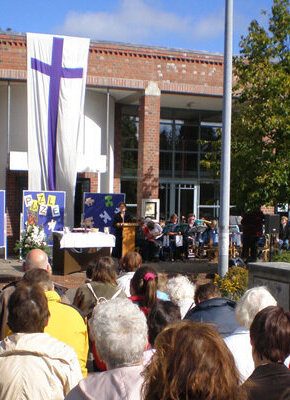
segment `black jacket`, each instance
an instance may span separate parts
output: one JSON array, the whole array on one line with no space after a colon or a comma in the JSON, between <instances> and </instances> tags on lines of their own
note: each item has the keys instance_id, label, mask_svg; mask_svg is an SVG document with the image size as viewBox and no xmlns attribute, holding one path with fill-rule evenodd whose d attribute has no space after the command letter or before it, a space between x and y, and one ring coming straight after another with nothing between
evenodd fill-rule
<instances>
[{"instance_id":1,"label":"black jacket","mask_svg":"<svg viewBox=\"0 0 290 400\"><path fill-rule=\"evenodd\" d=\"M290 237L290 224L289 226L288 222L284 228L282 224L280 224L279 235L279 239L284 240L288 239L289 241Z\"/></svg>"},{"instance_id":2,"label":"black jacket","mask_svg":"<svg viewBox=\"0 0 290 400\"><path fill-rule=\"evenodd\" d=\"M124 221L123 218L121 216L120 212L116 214L115 215L113 221L113 227L115 231L115 236L117 236L122 237L123 227L117 227L117 223L126 223L131 222L131 218L130 214L126 212L124 216Z\"/></svg>"},{"instance_id":3,"label":"black jacket","mask_svg":"<svg viewBox=\"0 0 290 400\"><path fill-rule=\"evenodd\" d=\"M230 299L224 298L214 298L207 300L203 301L200 303L186 314L185 318L197 322L201 322L210 323L214 325L219 333L223 337L229 336L239 326L235 316L235 307L236 303Z\"/></svg>"},{"instance_id":4,"label":"black jacket","mask_svg":"<svg viewBox=\"0 0 290 400\"><path fill-rule=\"evenodd\" d=\"M248 400L254 400L258 399L265 400L272 400L289 399L290 377L290 371L285 365L277 363L270 363L265 365L261 365L256 368L252 374L244 384L243 386L247 389L248 395ZM287 393L288 395L284 397L282 395Z\"/></svg>"}]
</instances>

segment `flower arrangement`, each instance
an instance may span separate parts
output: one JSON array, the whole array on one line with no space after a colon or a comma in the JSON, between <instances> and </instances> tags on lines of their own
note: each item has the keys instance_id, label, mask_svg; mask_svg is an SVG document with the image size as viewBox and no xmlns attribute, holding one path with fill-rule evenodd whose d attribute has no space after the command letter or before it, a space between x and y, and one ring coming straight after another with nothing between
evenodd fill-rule
<instances>
[{"instance_id":1,"label":"flower arrangement","mask_svg":"<svg viewBox=\"0 0 290 400\"><path fill-rule=\"evenodd\" d=\"M223 296L224 296L236 301L241 297L248 288L248 270L244 267L234 266L230 268L222 279L218 274L215 274L214 282L219 288Z\"/></svg>"},{"instance_id":2,"label":"flower arrangement","mask_svg":"<svg viewBox=\"0 0 290 400\"><path fill-rule=\"evenodd\" d=\"M44 251L48 254L50 254L50 250L45 240L45 235L43 227L37 225L35 218L29 216L27 221L25 223L25 228L21 234L21 239L16 241L14 251L19 252L21 257L25 258L29 251L33 249L40 249Z\"/></svg>"}]
</instances>

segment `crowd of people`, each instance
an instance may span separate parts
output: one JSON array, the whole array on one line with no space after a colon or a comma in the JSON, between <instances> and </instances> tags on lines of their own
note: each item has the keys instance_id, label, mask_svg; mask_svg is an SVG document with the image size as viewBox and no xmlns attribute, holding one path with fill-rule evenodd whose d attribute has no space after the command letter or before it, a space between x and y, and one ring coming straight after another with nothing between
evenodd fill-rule
<instances>
[{"instance_id":1,"label":"crowd of people","mask_svg":"<svg viewBox=\"0 0 290 400\"><path fill-rule=\"evenodd\" d=\"M91 268L88 280L75 291L72 304L68 304L68 298L52 280L51 269L47 256L42 250L34 249L28 255L24 265L25 273L20 281L12 282L0 291L0 314L1 330L0 353L0 398L10 400L28 399L75 400L93 399L120 400L257 400L290 400L290 394L290 313L282 309L266 287L255 287L247 290L237 303L221 296L219 289L211 281L197 286L185 276L179 275L168 278L166 285L160 286L160 276L153 267L144 265L139 252L128 253L117 266L111 257L101 257ZM89 356L94 358L93 368L87 369Z\"/></svg>"},{"instance_id":2,"label":"crowd of people","mask_svg":"<svg viewBox=\"0 0 290 400\"><path fill-rule=\"evenodd\" d=\"M164 260L173 261L177 259L185 260L191 257L213 256L212 251L207 254L206 250L210 249L215 250L218 246L219 239L218 222L216 219L204 218L197 219L193 213L188 214L187 217L181 216L179 220L177 213L170 216L168 222L162 219L158 222L154 221L150 218L138 218L137 223L135 244L141 255L144 261L155 261ZM244 262L253 261L257 261L259 254L258 249L264 247L266 243L265 224L265 215L259 210L245 213L243 217L230 216L230 240L231 246L235 248L234 255L240 255ZM113 256L120 259L122 254L122 223L137 221L129 215L125 202L119 204L120 212L116 214L113 222L116 238L116 246L113 252ZM290 225L286 216L281 217L279 232L275 234L275 244L280 250L284 249L288 251L290 238Z\"/></svg>"},{"instance_id":3,"label":"crowd of people","mask_svg":"<svg viewBox=\"0 0 290 400\"><path fill-rule=\"evenodd\" d=\"M136 231L136 245L145 261L155 261L164 260L173 261L177 259L185 260L191 257L200 256L198 257L207 256L206 250L210 249L214 250L218 247L219 239L218 220L204 217L197 219L193 213L179 219L177 214L173 213L168 221L162 220L158 222L154 221L149 218L139 218L138 223L139 225ZM229 221L234 223L230 225L229 231L231 248L235 248L234 255L240 255L244 262L253 261L257 261L259 254L259 248L263 248L272 238L267 239L267 235L265 231L265 215L259 210L245 213L243 217L231 217ZM279 229L275 234L275 241L274 245L281 250L289 250L290 232L290 225L286 216L282 216ZM119 227L120 233L123 228ZM121 244L121 240L117 243Z\"/></svg>"},{"instance_id":4,"label":"crowd of people","mask_svg":"<svg viewBox=\"0 0 290 400\"><path fill-rule=\"evenodd\" d=\"M169 221L162 220L155 222L149 218L140 218L138 221L138 227L136 230L136 247L139 248L140 253L145 261L155 261L164 260L173 261L177 259L186 259L196 256L195 249L202 249L209 245L217 248L218 242L218 233L217 220L196 219L194 214L188 214L187 220L183 217L181 222L178 222L178 218L177 214L172 214Z\"/></svg>"}]
</instances>

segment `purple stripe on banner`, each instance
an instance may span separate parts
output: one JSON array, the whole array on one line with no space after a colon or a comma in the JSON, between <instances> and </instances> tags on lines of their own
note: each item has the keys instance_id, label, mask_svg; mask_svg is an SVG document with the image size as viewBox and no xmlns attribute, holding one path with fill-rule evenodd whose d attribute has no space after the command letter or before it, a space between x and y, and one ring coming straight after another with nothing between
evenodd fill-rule
<instances>
[{"instance_id":1,"label":"purple stripe on banner","mask_svg":"<svg viewBox=\"0 0 290 400\"><path fill-rule=\"evenodd\" d=\"M50 76L51 72L51 66L38 60L34 58L31 58L31 68L39 71L49 76Z\"/></svg>"},{"instance_id":2,"label":"purple stripe on banner","mask_svg":"<svg viewBox=\"0 0 290 400\"><path fill-rule=\"evenodd\" d=\"M65 39L53 37L52 56L52 61L51 66L34 58L31 58L31 68L50 76L49 96L48 103L48 190L56 191L56 181L55 164L56 154L57 132L58 109L59 103L59 98L60 82L61 78L83 78L83 68L62 68L63 43Z\"/></svg>"},{"instance_id":3,"label":"purple stripe on banner","mask_svg":"<svg viewBox=\"0 0 290 400\"><path fill-rule=\"evenodd\" d=\"M63 39L57 38L53 38L52 58L51 71L51 77L49 90L48 125L48 182L49 190L56 190L55 169L56 147L57 121L58 115L59 93L61 73L62 62L63 46Z\"/></svg>"},{"instance_id":4,"label":"purple stripe on banner","mask_svg":"<svg viewBox=\"0 0 290 400\"><path fill-rule=\"evenodd\" d=\"M83 70L82 68L78 68L74 69L63 68L62 71L62 77L65 78L82 78L83 76Z\"/></svg>"}]
</instances>

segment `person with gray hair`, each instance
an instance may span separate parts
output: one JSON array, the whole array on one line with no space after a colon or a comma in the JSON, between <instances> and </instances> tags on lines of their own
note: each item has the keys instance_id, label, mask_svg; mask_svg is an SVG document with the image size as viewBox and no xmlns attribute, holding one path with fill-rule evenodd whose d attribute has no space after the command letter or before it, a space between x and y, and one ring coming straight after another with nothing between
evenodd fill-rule
<instances>
[{"instance_id":1,"label":"person with gray hair","mask_svg":"<svg viewBox=\"0 0 290 400\"><path fill-rule=\"evenodd\" d=\"M99 356L105 363L109 370L99 373L95 373L80 382L67 396L65 400L79 400L91 398L96 398L100 400L114 399L115 400L141 400L140 393L143 380L141 373L143 368L142 363L143 352L147 344L147 324L145 315L137 306L127 299L116 298L107 302L99 303L94 309L89 323L91 335L96 347L96 350Z\"/></svg>"},{"instance_id":2,"label":"person with gray hair","mask_svg":"<svg viewBox=\"0 0 290 400\"><path fill-rule=\"evenodd\" d=\"M187 312L195 306L194 297L195 290L195 286L187 277L182 275L179 275L175 277L168 280L166 291L174 304L178 305L180 309L181 319L183 319Z\"/></svg>"},{"instance_id":3,"label":"person with gray hair","mask_svg":"<svg viewBox=\"0 0 290 400\"><path fill-rule=\"evenodd\" d=\"M268 306L276 306L277 302L266 287L262 286L259 287L255 287L246 291L243 296L239 299L235 310L236 318L240 326L229 336L225 338L225 342L232 353L234 357L236 365L241 375L242 381L244 381L251 375L254 370L254 362L252 356L252 347L250 341L250 334L249 329L257 313Z\"/></svg>"}]
</instances>

